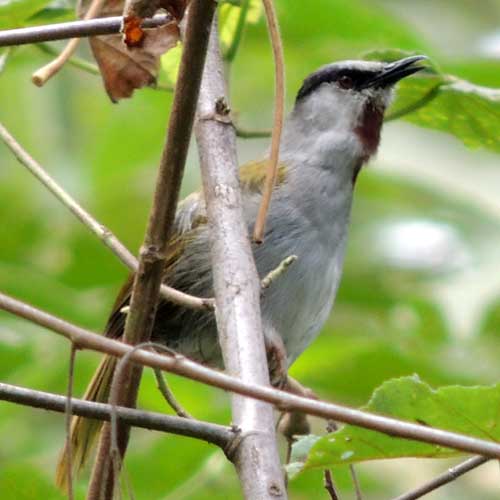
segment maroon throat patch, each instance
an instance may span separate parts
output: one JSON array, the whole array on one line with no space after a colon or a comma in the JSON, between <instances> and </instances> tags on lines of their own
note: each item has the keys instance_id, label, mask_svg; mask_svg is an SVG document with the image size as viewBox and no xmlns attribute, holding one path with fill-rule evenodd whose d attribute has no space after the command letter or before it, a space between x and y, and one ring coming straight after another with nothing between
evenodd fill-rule
<instances>
[{"instance_id":1,"label":"maroon throat patch","mask_svg":"<svg viewBox=\"0 0 500 500\"><path fill-rule=\"evenodd\" d=\"M376 152L380 141L380 135L383 119L383 112L371 102L368 102L365 107L359 125L353 130L358 136L364 148L364 161L365 161Z\"/></svg>"}]
</instances>

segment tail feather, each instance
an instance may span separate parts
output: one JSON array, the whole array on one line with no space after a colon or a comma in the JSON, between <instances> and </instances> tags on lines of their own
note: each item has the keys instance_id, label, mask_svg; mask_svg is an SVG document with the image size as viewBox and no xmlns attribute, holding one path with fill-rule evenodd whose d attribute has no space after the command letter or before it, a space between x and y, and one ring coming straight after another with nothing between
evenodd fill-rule
<instances>
[{"instance_id":1,"label":"tail feather","mask_svg":"<svg viewBox=\"0 0 500 500\"><path fill-rule=\"evenodd\" d=\"M97 439L103 422L99 420L97 420L76 416L72 418L70 431L71 453L71 463L73 477L84 466ZM112 357L107 356L102 361L94 375L84 395L84 399L88 401L99 402L107 402L109 394L112 379L116 364L116 359ZM68 489L68 476L69 470L67 442L60 455L56 471L56 483L59 488L65 491Z\"/></svg>"}]
</instances>

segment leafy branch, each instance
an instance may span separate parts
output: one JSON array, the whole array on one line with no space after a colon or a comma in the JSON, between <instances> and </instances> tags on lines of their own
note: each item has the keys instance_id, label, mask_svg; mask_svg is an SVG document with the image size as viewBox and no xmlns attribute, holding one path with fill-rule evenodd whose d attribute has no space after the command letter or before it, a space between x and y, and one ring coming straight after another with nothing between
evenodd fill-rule
<instances>
[{"instance_id":1,"label":"leafy branch","mask_svg":"<svg viewBox=\"0 0 500 500\"><path fill-rule=\"evenodd\" d=\"M222 372L217 371L196 363L181 355L167 356L144 350L137 350L130 357L130 361L141 366L156 368L216 387L272 404L281 411L302 413L378 431L392 437L398 437L437 445L496 459L500 458L500 446L497 442L480 439L440 429L412 423L324 401L316 400L261 385L248 383ZM134 350L132 346L100 335L74 325L4 294L0 293L0 309L24 318L65 337L81 349L89 349L120 358Z\"/></svg>"}]
</instances>

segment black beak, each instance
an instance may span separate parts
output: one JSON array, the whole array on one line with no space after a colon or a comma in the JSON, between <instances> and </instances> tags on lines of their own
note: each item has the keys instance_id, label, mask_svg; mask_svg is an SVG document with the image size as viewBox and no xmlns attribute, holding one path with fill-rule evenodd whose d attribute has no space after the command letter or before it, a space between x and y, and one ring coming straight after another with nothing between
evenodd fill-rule
<instances>
[{"instance_id":1,"label":"black beak","mask_svg":"<svg viewBox=\"0 0 500 500\"><path fill-rule=\"evenodd\" d=\"M400 80L421 70L424 69L424 66L416 65L417 62L427 59L427 57L422 55L415 56L411 56L391 63L386 64L384 68L370 79L363 83L362 88L378 88L387 87L395 84Z\"/></svg>"}]
</instances>

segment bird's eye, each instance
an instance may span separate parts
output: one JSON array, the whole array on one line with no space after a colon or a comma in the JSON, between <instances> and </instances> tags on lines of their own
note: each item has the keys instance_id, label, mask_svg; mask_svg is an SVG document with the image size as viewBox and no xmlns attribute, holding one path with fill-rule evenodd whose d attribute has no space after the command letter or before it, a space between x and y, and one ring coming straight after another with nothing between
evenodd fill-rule
<instances>
[{"instance_id":1,"label":"bird's eye","mask_svg":"<svg viewBox=\"0 0 500 500\"><path fill-rule=\"evenodd\" d=\"M353 79L345 74L338 79L338 83L341 88L346 89L352 89L354 85Z\"/></svg>"}]
</instances>

